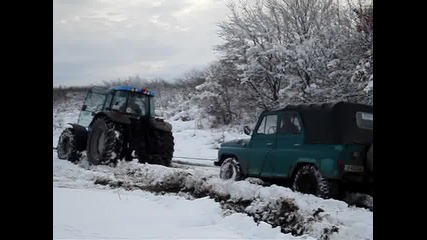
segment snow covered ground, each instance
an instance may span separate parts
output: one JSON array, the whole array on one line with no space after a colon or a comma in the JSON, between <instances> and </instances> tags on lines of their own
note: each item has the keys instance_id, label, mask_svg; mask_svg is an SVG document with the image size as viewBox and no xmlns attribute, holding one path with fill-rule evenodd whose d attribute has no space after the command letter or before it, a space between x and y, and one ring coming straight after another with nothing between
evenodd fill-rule
<instances>
[{"instance_id":1,"label":"snow covered ground","mask_svg":"<svg viewBox=\"0 0 427 240\"><path fill-rule=\"evenodd\" d=\"M258 227L252 219L245 214L238 213L227 216L223 216L220 204L207 197L193 200L186 200L185 198L173 195L158 196L151 193L142 191L104 190L59 188L54 188L53 194L54 198L53 206L54 210L54 216L53 235L55 239L193 239L213 239L246 239L250 238L263 239L311 239L309 238L295 238L281 233L279 228L273 228L265 223L261 223Z\"/></svg>"},{"instance_id":2,"label":"snow covered ground","mask_svg":"<svg viewBox=\"0 0 427 240\"><path fill-rule=\"evenodd\" d=\"M140 164L136 162L120 162L116 168L105 166L91 166L84 160L76 164L58 159L53 151L53 239L208 239L373 239L373 213L368 210L349 206L345 202L334 200L327 200L294 192L288 188L272 185L267 187L260 185L253 179L238 182L224 181L218 178L219 168L211 164L218 154L216 149L220 141L246 137L241 133L216 130L197 129L195 121L171 121L173 126L176 148L174 155L179 162L174 162L171 168L156 165ZM67 122L76 122L79 110L72 108L65 110L54 110L53 146L56 146L58 137ZM206 158L211 160L184 159L178 157ZM189 161L193 165L184 165Z\"/></svg>"}]
</instances>

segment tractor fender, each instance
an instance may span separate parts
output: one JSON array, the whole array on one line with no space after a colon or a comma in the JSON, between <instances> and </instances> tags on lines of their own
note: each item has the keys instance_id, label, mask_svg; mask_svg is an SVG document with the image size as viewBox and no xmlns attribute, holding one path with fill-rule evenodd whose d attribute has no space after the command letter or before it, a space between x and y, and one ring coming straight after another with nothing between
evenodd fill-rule
<instances>
[{"instance_id":1,"label":"tractor fender","mask_svg":"<svg viewBox=\"0 0 427 240\"><path fill-rule=\"evenodd\" d=\"M86 146L87 136L88 138L88 132L86 128L80 125L71 123L67 123L72 126L72 131L74 135L76 138L76 149L80 151L85 150Z\"/></svg>"},{"instance_id":2,"label":"tractor fender","mask_svg":"<svg viewBox=\"0 0 427 240\"><path fill-rule=\"evenodd\" d=\"M130 124L130 120L128 116L124 114L116 112L106 111L105 112L101 112L95 115L94 119L101 115L104 115L111 119L113 122L125 124Z\"/></svg>"},{"instance_id":3,"label":"tractor fender","mask_svg":"<svg viewBox=\"0 0 427 240\"><path fill-rule=\"evenodd\" d=\"M169 123L164 121L164 120L156 118L151 118L149 119L150 125L154 127L154 129L157 129L161 131L167 132L171 132L172 130L172 125Z\"/></svg>"}]
</instances>

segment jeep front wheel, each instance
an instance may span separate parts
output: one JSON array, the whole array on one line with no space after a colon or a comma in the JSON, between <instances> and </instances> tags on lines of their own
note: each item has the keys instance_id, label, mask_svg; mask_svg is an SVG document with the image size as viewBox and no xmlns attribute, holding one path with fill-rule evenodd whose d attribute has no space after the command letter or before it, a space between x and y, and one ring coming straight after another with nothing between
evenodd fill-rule
<instances>
[{"instance_id":1,"label":"jeep front wheel","mask_svg":"<svg viewBox=\"0 0 427 240\"><path fill-rule=\"evenodd\" d=\"M312 194L319 197L326 198L330 197L329 190L329 184L327 180L323 178L320 172L315 165L305 165L300 167L294 177L293 190L303 193L308 194Z\"/></svg>"},{"instance_id":2,"label":"jeep front wheel","mask_svg":"<svg viewBox=\"0 0 427 240\"><path fill-rule=\"evenodd\" d=\"M224 180L228 180L229 179L237 181L241 180L243 177L242 178L241 168L239 162L234 158L228 158L224 160L220 168L220 178Z\"/></svg>"}]
</instances>

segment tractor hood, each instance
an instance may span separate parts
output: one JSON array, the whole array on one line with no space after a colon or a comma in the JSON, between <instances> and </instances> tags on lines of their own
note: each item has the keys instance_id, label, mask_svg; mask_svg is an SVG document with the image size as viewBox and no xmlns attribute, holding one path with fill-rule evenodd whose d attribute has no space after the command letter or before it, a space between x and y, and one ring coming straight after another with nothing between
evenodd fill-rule
<instances>
[{"instance_id":1,"label":"tractor hood","mask_svg":"<svg viewBox=\"0 0 427 240\"><path fill-rule=\"evenodd\" d=\"M221 144L221 147L246 147L248 144L250 140L251 139L235 139L237 140L233 140L225 142Z\"/></svg>"}]
</instances>

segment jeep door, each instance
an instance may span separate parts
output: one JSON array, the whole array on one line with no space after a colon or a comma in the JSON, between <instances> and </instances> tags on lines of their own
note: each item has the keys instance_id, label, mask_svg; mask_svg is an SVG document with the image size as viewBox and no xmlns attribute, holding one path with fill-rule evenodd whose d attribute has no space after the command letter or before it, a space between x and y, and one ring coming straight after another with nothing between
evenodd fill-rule
<instances>
[{"instance_id":1,"label":"jeep door","mask_svg":"<svg viewBox=\"0 0 427 240\"><path fill-rule=\"evenodd\" d=\"M268 156L267 156L265 165L261 175L262 176L264 172L275 177L290 177L290 171L295 164L298 158L302 156L304 150L303 139L303 130L300 118L297 112L289 111L285 112L281 112L279 116L279 127L277 135L276 147L272 150Z\"/></svg>"},{"instance_id":2,"label":"jeep door","mask_svg":"<svg viewBox=\"0 0 427 240\"><path fill-rule=\"evenodd\" d=\"M264 161L271 150L275 147L276 143L276 135L277 129L278 117L277 113L265 113L260 116L258 123L253 132L249 148L248 161L248 176L259 176L263 166Z\"/></svg>"}]
</instances>

